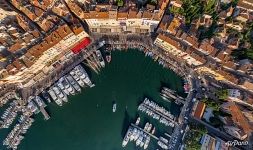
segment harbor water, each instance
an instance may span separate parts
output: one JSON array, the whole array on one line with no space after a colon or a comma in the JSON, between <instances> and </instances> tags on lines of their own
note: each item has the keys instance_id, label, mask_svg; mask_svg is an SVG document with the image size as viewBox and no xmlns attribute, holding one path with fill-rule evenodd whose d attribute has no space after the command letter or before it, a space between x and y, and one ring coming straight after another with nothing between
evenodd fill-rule
<instances>
[{"instance_id":1,"label":"harbor water","mask_svg":"<svg viewBox=\"0 0 253 150\"><path fill-rule=\"evenodd\" d=\"M161 135L165 137L164 132L170 134L172 129L161 124L147 115L137 111L138 105L143 101L144 97L147 97L170 111L173 115L178 116L180 112L180 107L174 103L170 103L165 101L159 96L159 92L162 86L166 86L178 92L178 94L183 96L183 80L173 72L163 67L149 57L145 57L143 53L137 50L129 50L127 51L116 51L112 52L112 61L108 64L97 74L91 71L87 71L96 86L92 88L84 88L81 93L69 97L69 102L60 107L54 103L49 104L46 108L51 117L49 120L45 121L41 113L35 116L35 121L26 134L19 147L20 150L122 150L122 141L129 125L136 121L137 116L141 116L141 121L140 125L143 129L144 124L148 121L155 125L156 129L155 136ZM0 129L1 143L11 129ZM142 149L136 148L135 143L129 142L124 149L129 150ZM157 146L157 142L153 139L148 148L152 150ZM114 101L117 105L117 109L115 113L112 112L112 106ZM0 146L1 150L6 148Z\"/></svg>"}]
</instances>

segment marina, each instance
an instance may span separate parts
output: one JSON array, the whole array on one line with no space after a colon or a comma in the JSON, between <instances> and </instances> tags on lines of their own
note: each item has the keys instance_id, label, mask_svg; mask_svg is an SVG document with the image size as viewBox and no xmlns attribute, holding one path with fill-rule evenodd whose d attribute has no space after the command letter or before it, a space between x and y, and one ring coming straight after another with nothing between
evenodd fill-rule
<instances>
[{"instance_id":1,"label":"marina","mask_svg":"<svg viewBox=\"0 0 253 150\"><path fill-rule=\"evenodd\" d=\"M105 150L118 149L122 149L123 132L131 118L135 118L136 111L139 103L144 99L139 97L147 92L162 105L166 103L159 97L159 93L160 81L168 83L177 81L178 85L173 84L171 88L176 90L183 91L181 84L181 79L172 72L168 70L165 70L160 66L154 63L152 59L143 57L143 54L137 51L130 51L128 52L112 52L113 61L103 69L99 75L94 72L85 69L87 73L96 84L96 86L92 88L88 88L79 92L76 89L74 95L68 97L68 103L62 103L62 107L59 107L55 102L50 94L48 94L53 103L49 103L45 98L41 96L44 101L47 102L47 110L51 117L49 121L44 121L44 116L39 113L33 117L35 121L28 131L30 135L25 135L20 144L18 148L22 150L45 149L74 149L80 150L85 148L99 150L103 147ZM168 109L174 113L172 114L178 114L179 112L175 104L166 102ZM112 113L112 100L117 99L117 108L116 112ZM153 143L152 138L147 149L157 149L157 143ZM130 143L124 149L131 150L136 146ZM153 123L157 131L153 131L159 133L160 124ZM73 124L78 132L84 132L84 134L78 134L77 132L73 132ZM130 58L131 62L130 64L124 62ZM7 135L5 129L3 133L4 139ZM68 73L62 76L67 80ZM57 101L58 97L53 90L53 92ZM46 94L51 88L44 90ZM69 139L68 136L75 137L74 139ZM95 136L93 130L97 130L96 135ZM103 123L95 124L93 122L102 122ZM69 80L71 87L75 87L71 83ZM72 143L78 147L66 143ZM140 144L144 148L145 143ZM98 135L101 140L97 141ZM121 80L123 76L126 80ZM109 133L107 129L112 129ZM128 73L128 77L124 76ZM72 78L74 83L76 83L74 79ZM137 85L136 81L140 81ZM88 115L92 113L92 117ZM69 121L65 121L67 117ZM44 142L40 142L42 138ZM169 76L173 78L166 78ZM160 79L158 80L151 80L153 79ZM68 142L65 140L71 140ZM52 85L57 86L57 84Z\"/></svg>"}]
</instances>

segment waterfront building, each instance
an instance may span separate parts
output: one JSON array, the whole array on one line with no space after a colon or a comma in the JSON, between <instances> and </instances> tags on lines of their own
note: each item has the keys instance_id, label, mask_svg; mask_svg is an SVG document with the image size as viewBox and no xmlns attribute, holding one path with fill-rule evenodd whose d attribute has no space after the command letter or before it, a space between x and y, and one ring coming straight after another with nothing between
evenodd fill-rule
<instances>
[{"instance_id":1,"label":"waterfront building","mask_svg":"<svg viewBox=\"0 0 253 150\"><path fill-rule=\"evenodd\" d=\"M88 9L84 11L74 2L68 1L68 5L73 11L76 15L80 16L80 18L85 20L88 25L91 32L96 33L96 32L101 33L123 33L121 32L130 33L145 33L154 32L160 21L165 11L165 9L169 2L169 0L165 0L157 7L151 5L147 5L147 7L142 9L138 10L136 4L130 1L123 6L125 7L118 8L118 6L112 5L99 5L99 4L92 8Z\"/></svg>"}]
</instances>

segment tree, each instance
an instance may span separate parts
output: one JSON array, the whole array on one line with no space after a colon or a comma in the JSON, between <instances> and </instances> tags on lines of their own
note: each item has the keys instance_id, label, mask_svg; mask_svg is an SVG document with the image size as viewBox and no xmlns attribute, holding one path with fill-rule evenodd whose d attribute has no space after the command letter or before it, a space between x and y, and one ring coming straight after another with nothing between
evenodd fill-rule
<instances>
[{"instance_id":1,"label":"tree","mask_svg":"<svg viewBox=\"0 0 253 150\"><path fill-rule=\"evenodd\" d=\"M228 95L228 90L226 89L222 89L220 90L219 90L215 93L217 94L219 99L222 100L223 100L227 99Z\"/></svg>"},{"instance_id":2,"label":"tree","mask_svg":"<svg viewBox=\"0 0 253 150\"><path fill-rule=\"evenodd\" d=\"M204 4L204 12L207 14L211 15L216 11L215 8L216 4L216 0L208 0L206 4L205 6Z\"/></svg>"},{"instance_id":3,"label":"tree","mask_svg":"<svg viewBox=\"0 0 253 150\"><path fill-rule=\"evenodd\" d=\"M228 117L226 116L231 117L231 114L229 114L220 110L218 111L213 111L214 116L217 116Z\"/></svg>"},{"instance_id":4,"label":"tree","mask_svg":"<svg viewBox=\"0 0 253 150\"><path fill-rule=\"evenodd\" d=\"M223 122L217 117L210 117L209 120L212 126L217 127L215 128L222 126L223 124Z\"/></svg>"}]
</instances>

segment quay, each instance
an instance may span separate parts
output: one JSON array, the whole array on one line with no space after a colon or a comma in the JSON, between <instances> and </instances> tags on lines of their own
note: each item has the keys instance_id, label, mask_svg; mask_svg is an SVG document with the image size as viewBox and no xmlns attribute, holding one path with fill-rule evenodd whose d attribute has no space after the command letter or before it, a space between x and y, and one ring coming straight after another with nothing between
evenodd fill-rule
<instances>
[{"instance_id":1,"label":"quay","mask_svg":"<svg viewBox=\"0 0 253 150\"><path fill-rule=\"evenodd\" d=\"M43 115L45 120L51 119L50 118L50 116L49 115L44 108L45 107L40 106L40 110Z\"/></svg>"},{"instance_id":2,"label":"quay","mask_svg":"<svg viewBox=\"0 0 253 150\"><path fill-rule=\"evenodd\" d=\"M132 123L131 122L131 126L140 130L144 132L153 138L157 140L159 140L159 138L152 134L148 132L136 125Z\"/></svg>"},{"instance_id":3,"label":"quay","mask_svg":"<svg viewBox=\"0 0 253 150\"><path fill-rule=\"evenodd\" d=\"M167 120L168 120L174 123L175 126L179 124L174 120L168 117L162 113L145 104L143 102L142 105L150 110L151 110L161 116Z\"/></svg>"}]
</instances>

